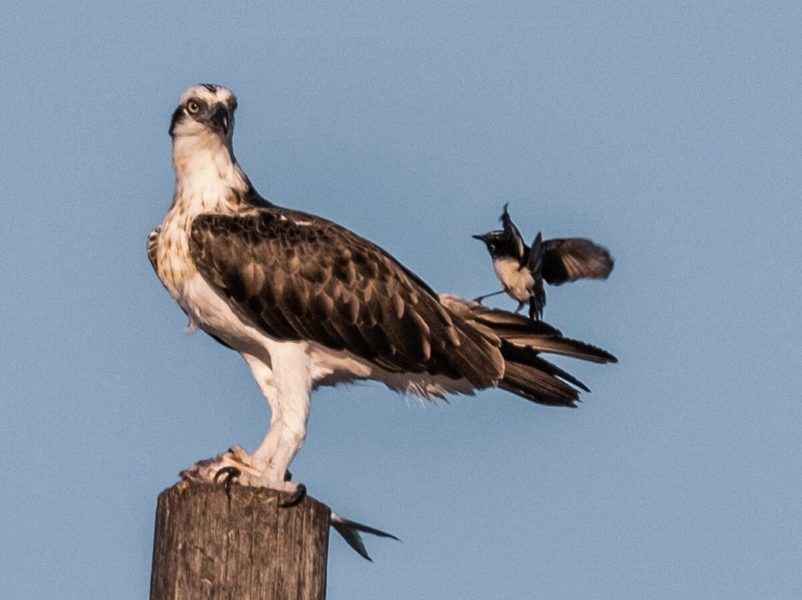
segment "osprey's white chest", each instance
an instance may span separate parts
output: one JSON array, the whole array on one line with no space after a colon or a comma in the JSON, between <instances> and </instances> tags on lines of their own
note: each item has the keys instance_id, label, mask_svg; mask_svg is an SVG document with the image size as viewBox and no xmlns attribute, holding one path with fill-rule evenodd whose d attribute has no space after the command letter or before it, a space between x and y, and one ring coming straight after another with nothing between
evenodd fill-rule
<instances>
[{"instance_id":1,"label":"osprey's white chest","mask_svg":"<svg viewBox=\"0 0 802 600\"><path fill-rule=\"evenodd\" d=\"M203 213L235 214L240 206L240 195L249 190L248 180L234 160L229 147L224 144L215 136L193 135L174 140L173 157L176 174L176 189L173 204L162 222L157 252L158 276L173 297L186 310L181 300L186 282L198 273L190 254L189 242L192 224L195 217Z\"/></svg>"},{"instance_id":2,"label":"osprey's white chest","mask_svg":"<svg viewBox=\"0 0 802 600\"><path fill-rule=\"evenodd\" d=\"M222 189L215 198L209 194L177 194L174 204L165 216L160 228L157 252L157 274L171 295L185 311L189 313L185 298L185 288L188 281L199 275L191 255L189 242L193 220L199 215L208 213L223 214L236 214L239 197L229 189Z\"/></svg>"}]
</instances>

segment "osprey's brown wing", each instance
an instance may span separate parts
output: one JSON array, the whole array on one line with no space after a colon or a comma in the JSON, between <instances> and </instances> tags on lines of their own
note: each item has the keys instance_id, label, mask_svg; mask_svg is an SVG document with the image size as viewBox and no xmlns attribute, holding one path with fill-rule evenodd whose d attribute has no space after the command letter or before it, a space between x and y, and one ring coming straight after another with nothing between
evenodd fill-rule
<instances>
[{"instance_id":1,"label":"osprey's brown wing","mask_svg":"<svg viewBox=\"0 0 802 600\"><path fill-rule=\"evenodd\" d=\"M544 243L545 249L543 258L542 275L549 284L557 285L583 278L606 279L613 269L614 261L607 249L587 239L580 238L551 239Z\"/></svg>"},{"instance_id":2,"label":"osprey's brown wing","mask_svg":"<svg viewBox=\"0 0 802 600\"><path fill-rule=\"evenodd\" d=\"M308 214L271 207L255 211L247 216L201 215L193 221L190 239L190 253L202 277L232 304L237 312L278 340L309 340L336 350L343 349L394 372L424 372L468 380L478 388L493 386L503 377L504 363L496 340L486 337L444 307L431 289L382 249L332 222Z\"/></svg>"}]
</instances>

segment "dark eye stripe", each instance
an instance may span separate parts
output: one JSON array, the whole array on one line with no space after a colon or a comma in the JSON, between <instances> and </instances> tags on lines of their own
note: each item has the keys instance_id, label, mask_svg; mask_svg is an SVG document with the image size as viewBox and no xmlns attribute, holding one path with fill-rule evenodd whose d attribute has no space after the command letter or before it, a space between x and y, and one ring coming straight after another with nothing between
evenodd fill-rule
<instances>
[{"instance_id":1,"label":"dark eye stripe","mask_svg":"<svg viewBox=\"0 0 802 600\"><path fill-rule=\"evenodd\" d=\"M183 109L179 106L174 112L171 121L169 129L169 134L172 136L174 133L176 127L179 122L186 117Z\"/></svg>"}]
</instances>

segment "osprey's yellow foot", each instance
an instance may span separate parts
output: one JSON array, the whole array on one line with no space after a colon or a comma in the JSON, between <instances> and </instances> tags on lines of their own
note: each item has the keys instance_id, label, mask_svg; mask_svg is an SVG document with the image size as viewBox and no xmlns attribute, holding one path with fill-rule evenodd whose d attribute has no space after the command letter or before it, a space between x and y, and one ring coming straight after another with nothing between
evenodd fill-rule
<instances>
[{"instance_id":1,"label":"osprey's yellow foot","mask_svg":"<svg viewBox=\"0 0 802 600\"><path fill-rule=\"evenodd\" d=\"M201 460L180 473L180 477L186 480L202 482L222 483L228 495L235 483L239 485L255 487L263 487L286 493L288 497L280 501L280 506L285 507L294 506L303 500L307 493L306 488L303 484L292 482L290 472L286 471L281 480L273 479L269 469L254 462L249 454L239 446L235 446L227 451L213 458Z\"/></svg>"},{"instance_id":2,"label":"osprey's yellow foot","mask_svg":"<svg viewBox=\"0 0 802 600\"><path fill-rule=\"evenodd\" d=\"M180 478L193 481L218 483L222 480L228 492L232 483L236 482L243 485L252 485L260 477L261 473L248 454L240 446L234 446L226 452L209 459L200 460L190 467L180 472Z\"/></svg>"}]
</instances>

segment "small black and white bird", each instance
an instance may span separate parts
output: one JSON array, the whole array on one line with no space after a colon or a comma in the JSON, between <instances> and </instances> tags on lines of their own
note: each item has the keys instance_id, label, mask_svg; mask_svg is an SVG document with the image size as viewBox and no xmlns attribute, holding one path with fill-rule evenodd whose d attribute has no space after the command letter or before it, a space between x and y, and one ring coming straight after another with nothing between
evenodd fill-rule
<instances>
[{"instance_id":1,"label":"small black and white bird","mask_svg":"<svg viewBox=\"0 0 802 600\"><path fill-rule=\"evenodd\" d=\"M237 99L227 87L204 83L185 90L169 125L176 181L172 204L162 222L148 237L148 255L156 275L192 323L226 347L241 354L269 405L270 420L265 439L251 454L237 446L213 458L197 462L182 473L183 478L211 482L237 477L241 485L268 487L288 493L287 505L297 501L306 489L288 478L288 468L306 439L312 392L320 387L371 380L396 391L429 399L499 387L533 402L557 406L576 406L583 383L543 358L543 354L556 354L598 363L616 362L615 357L598 347L565 337L548 324L433 291L422 279L379 246L324 218L273 204L258 193L234 157L233 136ZM331 522L359 552L359 531L381 535L385 533L342 518Z\"/></svg>"},{"instance_id":2,"label":"small black and white bird","mask_svg":"<svg viewBox=\"0 0 802 600\"><path fill-rule=\"evenodd\" d=\"M546 302L544 282L557 285L585 278L606 279L613 269L614 261L608 250L590 240L582 238L568 238L543 241L541 232L537 234L531 247L527 246L519 230L510 217L506 203L500 219L504 229L472 236L484 243L491 257L494 270L503 287L502 290L478 297L474 301L481 303L484 299L504 293L519 302L516 313L529 303L529 317L535 321L541 318Z\"/></svg>"}]
</instances>

